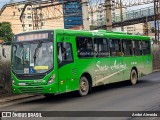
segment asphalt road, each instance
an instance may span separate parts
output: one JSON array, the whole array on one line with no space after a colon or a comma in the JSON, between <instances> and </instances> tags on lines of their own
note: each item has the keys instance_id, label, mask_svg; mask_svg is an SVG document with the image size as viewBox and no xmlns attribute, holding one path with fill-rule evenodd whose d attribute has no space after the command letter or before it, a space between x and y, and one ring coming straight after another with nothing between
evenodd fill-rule
<instances>
[{"instance_id":1,"label":"asphalt road","mask_svg":"<svg viewBox=\"0 0 160 120\"><path fill-rule=\"evenodd\" d=\"M133 86L125 82L116 83L104 86L94 88L92 93L87 96L83 97L78 97L73 93L69 93L61 95L56 96L52 99L48 99L43 96L38 96L25 99L23 99L12 102L6 104L0 105L0 110L7 111L61 111L150 111L155 109L156 110L160 111L159 107L160 103L160 72L156 72L149 75L139 79L139 80L138 84ZM127 118L129 117L124 118L120 118L116 117L112 118L107 118L99 117L101 118L94 117L92 118L88 117L84 119L91 120L98 120L96 119L105 120L115 119L118 120L123 120L134 119L132 118ZM80 120L85 118L75 118L71 117L73 118L56 118L54 119L65 120L65 119L72 120ZM160 120L157 117L156 120ZM48 119L50 118L45 118Z\"/></svg>"}]
</instances>

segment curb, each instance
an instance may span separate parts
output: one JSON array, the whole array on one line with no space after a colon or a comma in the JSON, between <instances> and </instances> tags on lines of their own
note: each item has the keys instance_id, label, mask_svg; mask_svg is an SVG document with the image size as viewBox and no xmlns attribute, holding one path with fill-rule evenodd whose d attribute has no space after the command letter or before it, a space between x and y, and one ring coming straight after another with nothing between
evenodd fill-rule
<instances>
[{"instance_id":1,"label":"curb","mask_svg":"<svg viewBox=\"0 0 160 120\"><path fill-rule=\"evenodd\" d=\"M9 96L1 99L0 97L0 104L8 102L17 100L27 98L37 96L35 95L16 95L12 96Z\"/></svg>"},{"instance_id":2,"label":"curb","mask_svg":"<svg viewBox=\"0 0 160 120\"><path fill-rule=\"evenodd\" d=\"M157 69L153 70L153 72L159 72L160 70L160 69Z\"/></svg>"}]
</instances>

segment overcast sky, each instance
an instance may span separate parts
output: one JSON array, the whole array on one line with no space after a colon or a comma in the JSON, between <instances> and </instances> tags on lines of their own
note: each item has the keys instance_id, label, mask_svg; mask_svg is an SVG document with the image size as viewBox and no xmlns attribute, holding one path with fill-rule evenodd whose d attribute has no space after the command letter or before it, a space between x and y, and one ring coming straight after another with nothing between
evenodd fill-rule
<instances>
[{"instance_id":1,"label":"overcast sky","mask_svg":"<svg viewBox=\"0 0 160 120\"><path fill-rule=\"evenodd\" d=\"M134 10L142 8L150 7L151 6L155 6L152 4L144 4L146 5L142 5L131 7L127 8L127 10Z\"/></svg>"},{"instance_id":2,"label":"overcast sky","mask_svg":"<svg viewBox=\"0 0 160 120\"><path fill-rule=\"evenodd\" d=\"M11 1L9 0L0 0L0 8L5 4ZM16 2L23 1L25 0L14 0Z\"/></svg>"}]
</instances>

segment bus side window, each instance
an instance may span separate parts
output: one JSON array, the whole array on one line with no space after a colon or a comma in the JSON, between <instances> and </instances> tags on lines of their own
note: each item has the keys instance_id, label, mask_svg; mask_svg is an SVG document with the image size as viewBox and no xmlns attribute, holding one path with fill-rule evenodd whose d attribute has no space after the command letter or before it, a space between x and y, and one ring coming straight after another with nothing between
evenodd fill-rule
<instances>
[{"instance_id":1,"label":"bus side window","mask_svg":"<svg viewBox=\"0 0 160 120\"><path fill-rule=\"evenodd\" d=\"M134 55L138 55L136 56L142 55L142 50L141 41L135 41L137 40L133 41L133 51Z\"/></svg>"},{"instance_id":2,"label":"bus side window","mask_svg":"<svg viewBox=\"0 0 160 120\"><path fill-rule=\"evenodd\" d=\"M142 47L143 55L151 54L150 47L150 42L148 41L142 41Z\"/></svg>"},{"instance_id":3,"label":"bus side window","mask_svg":"<svg viewBox=\"0 0 160 120\"><path fill-rule=\"evenodd\" d=\"M105 57L109 56L109 50L108 46L107 39L103 38L95 38L94 41L94 47L95 45L94 50L97 58L98 57Z\"/></svg>"},{"instance_id":4,"label":"bus side window","mask_svg":"<svg viewBox=\"0 0 160 120\"><path fill-rule=\"evenodd\" d=\"M57 51L58 59L58 63L65 62L69 62L73 61L72 47L70 43L58 43L57 46Z\"/></svg>"},{"instance_id":5,"label":"bus side window","mask_svg":"<svg viewBox=\"0 0 160 120\"><path fill-rule=\"evenodd\" d=\"M113 56L122 56L123 54L121 48L121 41L118 39L110 39L109 41L110 51L110 55Z\"/></svg>"},{"instance_id":6,"label":"bus side window","mask_svg":"<svg viewBox=\"0 0 160 120\"><path fill-rule=\"evenodd\" d=\"M93 45L92 38L88 37L77 37L76 39L77 53L79 58L86 57L93 57L94 55L93 49Z\"/></svg>"},{"instance_id":7,"label":"bus side window","mask_svg":"<svg viewBox=\"0 0 160 120\"><path fill-rule=\"evenodd\" d=\"M123 40L122 43L123 46L122 47L124 54L124 56L129 56L133 55L132 41L130 40Z\"/></svg>"}]
</instances>

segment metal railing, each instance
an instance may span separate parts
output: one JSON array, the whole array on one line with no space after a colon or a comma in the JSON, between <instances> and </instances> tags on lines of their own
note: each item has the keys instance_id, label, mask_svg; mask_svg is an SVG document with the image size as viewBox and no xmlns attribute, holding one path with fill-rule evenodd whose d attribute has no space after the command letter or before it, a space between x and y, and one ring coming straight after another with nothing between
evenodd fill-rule
<instances>
[{"instance_id":1,"label":"metal railing","mask_svg":"<svg viewBox=\"0 0 160 120\"><path fill-rule=\"evenodd\" d=\"M123 13L122 15L122 19L121 21L121 16L118 14L119 15L115 14L117 15L112 15L112 19L113 23L123 22L126 21L136 19L142 18L150 16L153 16L154 14L154 7L146 7L148 8L144 8L136 10L128 11ZM105 16L101 18L100 19L102 20L97 19L97 23L99 27L99 25L102 25L100 26L105 25L106 21L106 17Z\"/></svg>"},{"instance_id":2,"label":"metal railing","mask_svg":"<svg viewBox=\"0 0 160 120\"><path fill-rule=\"evenodd\" d=\"M135 19L146 17L154 15L154 7L148 7L146 8L140 9L126 12L122 14L122 20L121 21L121 16L119 15L117 15L113 16L113 22L121 22L130 20Z\"/></svg>"}]
</instances>

